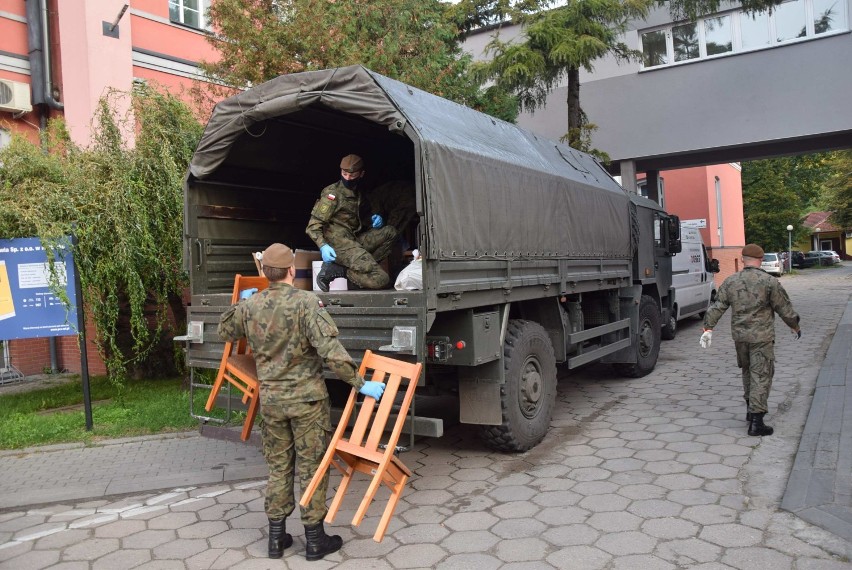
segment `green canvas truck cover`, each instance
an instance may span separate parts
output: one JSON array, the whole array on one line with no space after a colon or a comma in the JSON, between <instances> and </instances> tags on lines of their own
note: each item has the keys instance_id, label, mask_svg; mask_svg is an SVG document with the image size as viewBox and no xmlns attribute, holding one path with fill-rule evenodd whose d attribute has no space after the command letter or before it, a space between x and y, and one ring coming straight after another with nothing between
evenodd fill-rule
<instances>
[{"instance_id":1,"label":"green canvas truck cover","mask_svg":"<svg viewBox=\"0 0 852 570\"><path fill-rule=\"evenodd\" d=\"M242 138L262 131L263 123L316 106L359 117L413 140L420 172L415 173L420 212L429 245L424 254L427 259L452 260L474 259L599 258L627 258L632 256L630 202L628 196L593 157L500 120L381 75L359 65L281 76L224 100L215 107L192 160L187 184L215 176L217 169L228 163L230 153Z\"/></svg>"}]
</instances>

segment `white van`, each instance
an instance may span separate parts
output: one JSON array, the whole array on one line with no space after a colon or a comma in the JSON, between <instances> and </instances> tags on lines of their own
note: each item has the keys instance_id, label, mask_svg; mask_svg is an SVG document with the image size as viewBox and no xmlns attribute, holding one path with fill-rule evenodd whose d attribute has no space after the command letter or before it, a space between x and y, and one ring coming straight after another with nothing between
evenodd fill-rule
<instances>
[{"instance_id":1,"label":"white van","mask_svg":"<svg viewBox=\"0 0 852 570\"><path fill-rule=\"evenodd\" d=\"M669 340L675 338L678 321L697 314L701 319L716 295L714 276L719 270L718 260L708 258L699 230L694 228L681 227L682 251L672 257L672 270L673 310L667 322L663 323L662 338Z\"/></svg>"}]
</instances>

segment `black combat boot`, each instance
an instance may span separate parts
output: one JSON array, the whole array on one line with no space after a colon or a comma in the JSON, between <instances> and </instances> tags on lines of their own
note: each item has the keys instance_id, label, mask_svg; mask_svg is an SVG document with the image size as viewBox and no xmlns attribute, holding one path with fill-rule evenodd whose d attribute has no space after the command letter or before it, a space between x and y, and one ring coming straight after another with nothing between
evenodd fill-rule
<instances>
[{"instance_id":1,"label":"black combat boot","mask_svg":"<svg viewBox=\"0 0 852 570\"><path fill-rule=\"evenodd\" d=\"M747 407L746 421L750 423L752 420L754 414L752 412L748 411L748 409Z\"/></svg>"},{"instance_id":2,"label":"black combat boot","mask_svg":"<svg viewBox=\"0 0 852 570\"><path fill-rule=\"evenodd\" d=\"M337 278L346 278L346 268L333 262L324 262L317 276L316 281L318 286L322 292L328 292L331 281Z\"/></svg>"},{"instance_id":3,"label":"black combat boot","mask_svg":"<svg viewBox=\"0 0 852 570\"><path fill-rule=\"evenodd\" d=\"M280 519L269 519L269 530L268 553L268 557L272 559L280 559L283 555L283 550L291 546L293 541L292 536L285 532L285 518Z\"/></svg>"},{"instance_id":4,"label":"black combat boot","mask_svg":"<svg viewBox=\"0 0 852 570\"><path fill-rule=\"evenodd\" d=\"M765 425L763 419L765 413L752 413L748 431L748 436L766 436L774 434L774 429L770 426Z\"/></svg>"},{"instance_id":5,"label":"black combat boot","mask_svg":"<svg viewBox=\"0 0 852 570\"><path fill-rule=\"evenodd\" d=\"M306 559L309 561L314 561L322 559L326 555L338 551L342 546L343 541L341 537L337 535L328 536L324 530L323 521L313 526L305 526L306 542Z\"/></svg>"}]
</instances>

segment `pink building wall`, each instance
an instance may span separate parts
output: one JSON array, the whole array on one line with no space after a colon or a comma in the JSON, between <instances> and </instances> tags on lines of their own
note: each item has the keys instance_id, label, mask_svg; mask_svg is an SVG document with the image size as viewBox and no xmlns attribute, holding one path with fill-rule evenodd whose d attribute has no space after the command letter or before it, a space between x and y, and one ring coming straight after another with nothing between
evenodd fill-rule
<instances>
[{"instance_id":1,"label":"pink building wall","mask_svg":"<svg viewBox=\"0 0 852 570\"><path fill-rule=\"evenodd\" d=\"M663 181L666 211L679 216L681 220L706 220L706 227L699 230L710 255L720 261L720 272L716 277L717 283L740 269L739 257L745 242L741 173L740 166L732 164L721 164L701 167L664 171L659 174ZM719 191L717 200L717 178Z\"/></svg>"},{"instance_id":2,"label":"pink building wall","mask_svg":"<svg viewBox=\"0 0 852 570\"><path fill-rule=\"evenodd\" d=\"M130 20L126 13L118 25L118 38L105 35L103 22L114 22L124 6L124 0L63 0L57 4L59 28L60 52L64 63L62 77L62 97L64 104L64 114L73 141L82 146L88 145L92 131L92 119L96 113L100 99L112 89L126 92L131 89L133 77ZM119 116L126 115L129 105L125 97L114 101ZM124 131L128 141L132 141L132 129Z\"/></svg>"},{"instance_id":3,"label":"pink building wall","mask_svg":"<svg viewBox=\"0 0 852 570\"><path fill-rule=\"evenodd\" d=\"M190 88L200 83L195 67L199 60L214 61L217 56L205 32L169 22L168 0L130 0L130 6L118 23L119 38L104 35L103 22L113 23L127 0L47 0L50 34L51 78L64 108L62 112L43 106L21 116L0 111L0 128L23 135L37 144L40 122L54 116L64 115L73 141L82 146L89 145L92 132L92 120L100 98L111 89L127 92L132 88L134 79L154 81L188 103L193 104ZM11 54L16 66L0 66L0 78L31 84L31 76L25 69L29 52L25 0L0 0L0 53ZM50 362L46 338L10 341L11 362L26 374L40 373ZM80 372L80 360L76 337L60 337L57 343L58 368ZM93 343L95 331L89 322L87 328L89 369L92 374L104 374L106 369ZM135 58L140 52L153 57L158 65L137 64ZM132 142L133 130L128 128L125 139ZM128 111L126 102L120 112Z\"/></svg>"}]
</instances>

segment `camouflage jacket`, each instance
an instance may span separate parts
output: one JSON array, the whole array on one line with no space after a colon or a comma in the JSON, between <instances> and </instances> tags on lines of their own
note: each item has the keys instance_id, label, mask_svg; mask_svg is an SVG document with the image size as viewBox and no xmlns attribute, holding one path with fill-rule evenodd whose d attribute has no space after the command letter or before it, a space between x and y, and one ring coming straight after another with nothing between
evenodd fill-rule
<instances>
[{"instance_id":1,"label":"camouflage jacket","mask_svg":"<svg viewBox=\"0 0 852 570\"><path fill-rule=\"evenodd\" d=\"M319 198L312 209L309 222L306 229L307 235L320 247L330 241L336 234L354 240L355 234L362 230L362 225L360 214L362 197L359 191L348 189L339 181L324 188Z\"/></svg>"},{"instance_id":2,"label":"camouflage jacket","mask_svg":"<svg viewBox=\"0 0 852 570\"><path fill-rule=\"evenodd\" d=\"M273 282L268 288L232 306L221 316L218 328L219 337L225 341L246 338L257 363L258 377L264 387L275 389L284 403L304 402L325 399L328 395L322 375L322 361L342 380L359 389L365 381L359 376L354 362L337 338L338 330L334 322L315 294L295 288L283 282Z\"/></svg>"},{"instance_id":3,"label":"camouflage jacket","mask_svg":"<svg viewBox=\"0 0 852 570\"><path fill-rule=\"evenodd\" d=\"M774 316L776 312L790 328L798 328L799 316L794 310L787 293L778 280L758 268L746 267L741 271L727 278L720 287L715 301L705 314L704 327L712 330L727 309L732 306L731 330L734 341L745 342L769 342L774 340Z\"/></svg>"}]
</instances>

